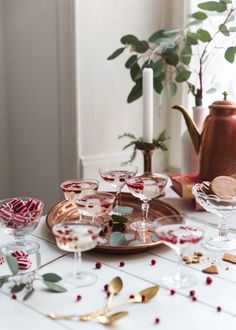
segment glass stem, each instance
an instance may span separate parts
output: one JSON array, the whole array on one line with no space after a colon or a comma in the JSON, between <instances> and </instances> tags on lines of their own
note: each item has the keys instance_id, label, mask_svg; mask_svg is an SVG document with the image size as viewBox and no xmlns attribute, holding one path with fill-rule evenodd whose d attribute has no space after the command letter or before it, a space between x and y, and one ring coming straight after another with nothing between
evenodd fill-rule
<instances>
[{"instance_id":1,"label":"glass stem","mask_svg":"<svg viewBox=\"0 0 236 330\"><path fill-rule=\"evenodd\" d=\"M81 250L74 252L74 269L73 274L74 278L75 278L79 277L80 273L81 265L82 265Z\"/></svg>"},{"instance_id":2,"label":"glass stem","mask_svg":"<svg viewBox=\"0 0 236 330\"><path fill-rule=\"evenodd\" d=\"M220 217L220 219L218 229L218 233L219 237L223 240L227 240L228 236L229 229L229 225L227 220L226 217Z\"/></svg>"},{"instance_id":3,"label":"glass stem","mask_svg":"<svg viewBox=\"0 0 236 330\"><path fill-rule=\"evenodd\" d=\"M21 236L15 235L15 239L16 243L17 243L21 244L25 242L25 236Z\"/></svg>"},{"instance_id":4,"label":"glass stem","mask_svg":"<svg viewBox=\"0 0 236 330\"><path fill-rule=\"evenodd\" d=\"M122 187L118 186L117 189L116 195L115 204L116 207L121 206L121 191Z\"/></svg>"},{"instance_id":5,"label":"glass stem","mask_svg":"<svg viewBox=\"0 0 236 330\"><path fill-rule=\"evenodd\" d=\"M183 252L178 252L176 253L177 255L177 260L176 269L175 280L179 281L181 280L182 268Z\"/></svg>"},{"instance_id":6,"label":"glass stem","mask_svg":"<svg viewBox=\"0 0 236 330\"><path fill-rule=\"evenodd\" d=\"M147 219L148 215L149 207L149 205L148 201L143 201L141 208L142 210L143 223L145 223Z\"/></svg>"}]
</instances>

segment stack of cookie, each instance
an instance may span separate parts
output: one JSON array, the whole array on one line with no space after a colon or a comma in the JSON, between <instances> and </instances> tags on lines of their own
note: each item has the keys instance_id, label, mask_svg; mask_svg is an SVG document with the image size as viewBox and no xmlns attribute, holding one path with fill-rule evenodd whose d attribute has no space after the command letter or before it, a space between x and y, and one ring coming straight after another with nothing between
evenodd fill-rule
<instances>
[{"instance_id":1,"label":"stack of cookie","mask_svg":"<svg viewBox=\"0 0 236 330\"><path fill-rule=\"evenodd\" d=\"M202 189L204 193L209 194L213 194L221 198L226 197L236 197L236 174L235 174L231 176L219 176L215 178L212 182L204 181L203 183L203 187Z\"/></svg>"}]
</instances>

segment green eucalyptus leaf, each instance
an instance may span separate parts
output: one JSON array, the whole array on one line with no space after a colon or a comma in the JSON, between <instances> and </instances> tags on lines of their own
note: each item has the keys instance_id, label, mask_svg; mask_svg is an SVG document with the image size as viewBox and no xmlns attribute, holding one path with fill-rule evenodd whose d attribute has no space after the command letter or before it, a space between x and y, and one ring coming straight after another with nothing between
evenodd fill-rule
<instances>
[{"instance_id":1,"label":"green eucalyptus leaf","mask_svg":"<svg viewBox=\"0 0 236 330\"><path fill-rule=\"evenodd\" d=\"M225 58L228 62L233 63L235 58L236 52L236 47L230 47L226 50L225 54Z\"/></svg>"},{"instance_id":2,"label":"green eucalyptus leaf","mask_svg":"<svg viewBox=\"0 0 236 330\"><path fill-rule=\"evenodd\" d=\"M167 64L169 64L175 66L178 64L179 58L177 54L173 53L172 54L170 53L165 54L167 55L163 54L163 56Z\"/></svg>"},{"instance_id":3,"label":"green eucalyptus leaf","mask_svg":"<svg viewBox=\"0 0 236 330\"><path fill-rule=\"evenodd\" d=\"M33 293L34 293L35 289L32 287L25 295L23 298L23 301L25 301L30 298Z\"/></svg>"},{"instance_id":4,"label":"green eucalyptus leaf","mask_svg":"<svg viewBox=\"0 0 236 330\"><path fill-rule=\"evenodd\" d=\"M154 89L158 94L162 94L161 93L163 89L162 81L158 78L160 77L155 77L153 83Z\"/></svg>"},{"instance_id":5,"label":"green eucalyptus leaf","mask_svg":"<svg viewBox=\"0 0 236 330\"><path fill-rule=\"evenodd\" d=\"M10 255L6 255L6 260L9 268L13 275L16 275L19 271L19 270L16 258L15 258Z\"/></svg>"},{"instance_id":6,"label":"green eucalyptus leaf","mask_svg":"<svg viewBox=\"0 0 236 330\"><path fill-rule=\"evenodd\" d=\"M183 49L180 54L180 61L186 65L187 65L191 62L192 54L192 49L190 45L185 44L184 48Z\"/></svg>"},{"instance_id":7,"label":"green eucalyptus leaf","mask_svg":"<svg viewBox=\"0 0 236 330\"><path fill-rule=\"evenodd\" d=\"M230 33L226 25L224 24L220 24L219 26L219 30L223 35L228 36L230 35Z\"/></svg>"},{"instance_id":8,"label":"green eucalyptus leaf","mask_svg":"<svg viewBox=\"0 0 236 330\"><path fill-rule=\"evenodd\" d=\"M123 52L125 49L125 47L121 47L123 48L120 48L113 52L107 59L107 60L111 60L116 58L117 57L122 53L123 53Z\"/></svg>"},{"instance_id":9,"label":"green eucalyptus leaf","mask_svg":"<svg viewBox=\"0 0 236 330\"><path fill-rule=\"evenodd\" d=\"M17 293L23 290L24 289L26 284L22 283L18 284L17 284L12 287L11 290L12 293Z\"/></svg>"},{"instance_id":10,"label":"green eucalyptus leaf","mask_svg":"<svg viewBox=\"0 0 236 330\"><path fill-rule=\"evenodd\" d=\"M155 42L153 43L159 42L157 41L161 38L164 38L165 36L164 32L166 31L162 29L162 30L157 31L150 36L148 40L150 41L148 42Z\"/></svg>"},{"instance_id":11,"label":"green eucalyptus leaf","mask_svg":"<svg viewBox=\"0 0 236 330\"><path fill-rule=\"evenodd\" d=\"M109 242L110 245L117 246L121 246L126 244L126 239L124 234L120 232L113 232L110 237Z\"/></svg>"},{"instance_id":12,"label":"green eucalyptus leaf","mask_svg":"<svg viewBox=\"0 0 236 330\"><path fill-rule=\"evenodd\" d=\"M127 68L131 68L133 64L134 65L138 60L138 59L137 55L132 55L127 61L125 64L126 69Z\"/></svg>"},{"instance_id":13,"label":"green eucalyptus leaf","mask_svg":"<svg viewBox=\"0 0 236 330\"><path fill-rule=\"evenodd\" d=\"M227 11L227 4L224 2L210 1L206 1L208 2L203 2L198 4L198 8L202 9L203 10L209 11L224 12L226 9Z\"/></svg>"},{"instance_id":14,"label":"green eucalyptus leaf","mask_svg":"<svg viewBox=\"0 0 236 330\"><path fill-rule=\"evenodd\" d=\"M208 16L207 14L201 11L198 11L194 13L190 16L199 21L201 21L205 20Z\"/></svg>"},{"instance_id":15,"label":"green eucalyptus leaf","mask_svg":"<svg viewBox=\"0 0 236 330\"><path fill-rule=\"evenodd\" d=\"M120 215L114 214L111 216L114 222L123 223L121 224L127 223L128 219L125 217Z\"/></svg>"},{"instance_id":16,"label":"green eucalyptus leaf","mask_svg":"<svg viewBox=\"0 0 236 330\"><path fill-rule=\"evenodd\" d=\"M175 81L180 83L186 81L190 77L191 73L189 70L188 70L183 66L179 66L177 69Z\"/></svg>"},{"instance_id":17,"label":"green eucalyptus leaf","mask_svg":"<svg viewBox=\"0 0 236 330\"><path fill-rule=\"evenodd\" d=\"M169 85L169 93L171 97L175 96L177 91L177 84L174 82L170 82Z\"/></svg>"},{"instance_id":18,"label":"green eucalyptus leaf","mask_svg":"<svg viewBox=\"0 0 236 330\"><path fill-rule=\"evenodd\" d=\"M230 27L229 30L229 32L236 32L236 27Z\"/></svg>"},{"instance_id":19,"label":"green eucalyptus leaf","mask_svg":"<svg viewBox=\"0 0 236 330\"><path fill-rule=\"evenodd\" d=\"M43 282L46 287L47 285L47 287L50 291L60 293L68 291L63 287L55 283L46 281L44 280Z\"/></svg>"},{"instance_id":20,"label":"green eucalyptus leaf","mask_svg":"<svg viewBox=\"0 0 236 330\"><path fill-rule=\"evenodd\" d=\"M130 45L134 45L138 43L139 41L137 37L131 34L129 34L124 36L123 36L120 41L121 41L122 44L127 45L127 44Z\"/></svg>"},{"instance_id":21,"label":"green eucalyptus leaf","mask_svg":"<svg viewBox=\"0 0 236 330\"><path fill-rule=\"evenodd\" d=\"M172 37L181 32L181 29L179 28L167 28L169 29L165 29L163 33L165 37L166 36Z\"/></svg>"},{"instance_id":22,"label":"green eucalyptus leaf","mask_svg":"<svg viewBox=\"0 0 236 330\"><path fill-rule=\"evenodd\" d=\"M162 59L160 59L158 60L152 64L153 73L153 77L155 77L159 75L160 75L160 74L164 68L164 63Z\"/></svg>"},{"instance_id":23,"label":"green eucalyptus leaf","mask_svg":"<svg viewBox=\"0 0 236 330\"><path fill-rule=\"evenodd\" d=\"M231 4L232 2L232 0L221 0L221 2L223 2L227 4Z\"/></svg>"},{"instance_id":24,"label":"green eucalyptus leaf","mask_svg":"<svg viewBox=\"0 0 236 330\"><path fill-rule=\"evenodd\" d=\"M4 276L0 278L0 288L6 283L8 282L8 278L6 275L4 278Z\"/></svg>"},{"instance_id":25,"label":"green eucalyptus leaf","mask_svg":"<svg viewBox=\"0 0 236 330\"><path fill-rule=\"evenodd\" d=\"M134 81L138 80L138 76L137 75L141 73L141 77L142 75L142 71L140 67L137 63L134 63L130 68L130 75L133 81L136 82Z\"/></svg>"},{"instance_id":26,"label":"green eucalyptus leaf","mask_svg":"<svg viewBox=\"0 0 236 330\"><path fill-rule=\"evenodd\" d=\"M63 279L58 275L54 273L46 273L42 275L44 281L51 282L57 282Z\"/></svg>"},{"instance_id":27,"label":"green eucalyptus leaf","mask_svg":"<svg viewBox=\"0 0 236 330\"><path fill-rule=\"evenodd\" d=\"M198 37L197 33L189 32L188 32L186 36L186 44L189 45L197 45L198 43Z\"/></svg>"},{"instance_id":28,"label":"green eucalyptus leaf","mask_svg":"<svg viewBox=\"0 0 236 330\"><path fill-rule=\"evenodd\" d=\"M127 101L129 103L131 103L136 100L142 96L142 81L140 81L138 80L135 85L132 89L128 96Z\"/></svg>"},{"instance_id":29,"label":"green eucalyptus leaf","mask_svg":"<svg viewBox=\"0 0 236 330\"><path fill-rule=\"evenodd\" d=\"M210 88L210 89L206 91L206 94L211 94L215 92L216 90L216 88L212 88L214 87Z\"/></svg>"},{"instance_id":30,"label":"green eucalyptus leaf","mask_svg":"<svg viewBox=\"0 0 236 330\"><path fill-rule=\"evenodd\" d=\"M198 29L197 32L198 39L202 41L203 42L210 42L212 38L209 32L203 29Z\"/></svg>"},{"instance_id":31,"label":"green eucalyptus leaf","mask_svg":"<svg viewBox=\"0 0 236 330\"><path fill-rule=\"evenodd\" d=\"M149 49L149 45L144 39L143 41L139 41L138 43L133 46L133 48L136 52L140 53L144 53Z\"/></svg>"}]
</instances>

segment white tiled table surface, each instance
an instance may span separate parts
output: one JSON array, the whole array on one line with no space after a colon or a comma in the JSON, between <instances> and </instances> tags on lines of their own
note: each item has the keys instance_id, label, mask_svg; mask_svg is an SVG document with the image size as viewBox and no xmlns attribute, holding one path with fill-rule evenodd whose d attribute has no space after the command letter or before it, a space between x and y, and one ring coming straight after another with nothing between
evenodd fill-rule
<instances>
[{"instance_id":1,"label":"white tiled table surface","mask_svg":"<svg viewBox=\"0 0 236 330\"><path fill-rule=\"evenodd\" d=\"M89 252L83 254L83 267L97 274L99 280L92 286L70 290L65 293L49 293L39 281L36 291L26 302L22 302L20 295L17 300L12 300L4 289L0 293L0 313L1 329L6 330L22 329L26 330L39 329L49 330L70 329L102 329L103 325L96 320L92 322L60 321L53 321L47 318L46 314L50 312L69 314L83 314L103 307L106 302L106 298L103 288L113 277L118 276L122 278L124 286L122 292L113 299L117 302L127 299L130 295L150 286L160 284L160 280L163 275L173 273L175 266L175 256L172 250L162 245L150 251L132 255L114 256ZM229 264L229 270L225 270L226 266L221 260L221 255L215 255L206 251L200 246L194 246L193 251L203 251L205 258L205 264L184 266L185 270L194 275L198 278L198 284L194 288L198 300L194 303L189 296L189 289L177 291L172 297L169 290L161 287L159 294L152 300L146 304L137 304L127 305L121 309L129 312L128 316L118 321L112 328L117 330L130 329L143 329L147 330L156 328L166 330L179 329L183 330L208 329L220 330L223 328L228 330L235 329L236 323L236 265ZM72 255L64 253L57 248L52 235L45 223L45 217L43 217L32 238L41 245L42 266L40 273L55 272L62 276L72 268ZM166 196L163 200L183 212L196 217L201 221L216 223L216 217L205 212L197 212L193 211L191 202L184 202L168 187ZM210 286L205 284L206 275L201 270L213 260L217 260L220 264L220 274L212 276L213 282ZM0 232L1 245L11 239L5 234ZM0 276L9 272L5 264L0 269ZM102 268L98 270L94 269L97 261L102 262ZM234 225L234 216L230 220L231 227L236 229L236 220ZM216 231L211 227L206 227L207 234ZM154 266L150 265L151 259L156 259L158 263ZM82 297L81 301L76 302L76 297L79 293ZM125 266L121 268L118 263L123 259ZM221 306L222 310L219 314L216 310L216 306ZM155 318L160 318L160 323L155 325Z\"/></svg>"}]
</instances>

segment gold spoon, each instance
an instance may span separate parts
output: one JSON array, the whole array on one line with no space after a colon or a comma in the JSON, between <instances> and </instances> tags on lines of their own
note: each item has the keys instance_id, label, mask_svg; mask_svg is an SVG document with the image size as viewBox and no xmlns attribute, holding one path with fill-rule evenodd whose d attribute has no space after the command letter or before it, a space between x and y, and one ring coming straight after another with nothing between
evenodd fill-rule
<instances>
[{"instance_id":1,"label":"gold spoon","mask_svg":"<svg viewBox=\"0 0 236 330\"><path fill-rule=\"evenodd\" d=\"M112 300L113 296L118 294L122 289L123 287L123 283L120 277L116 277L112 279L108 286L108 291L110 295L109 295L105 308L109 308Z\"/></svg>"},{"instance_id":2,"label":"gold spoon","mask_svg":"<svg viewBox=\"0 0 236 330\"><path fill-rule=\"evenodd\" d=\"M141 291L137 294L127 300L113 306L109 308L104 308L98 311L93 312L86 314L80 316L80 320L83 321L89 321L94 318L98 317L99 315L103 315L112 310L119 307L123 306L127 304L134 303L145 303L149 301L159 292L160 288L159 286L153 286L155 287L150 287L145 289Z\"/></svg>"}]
</instances>

